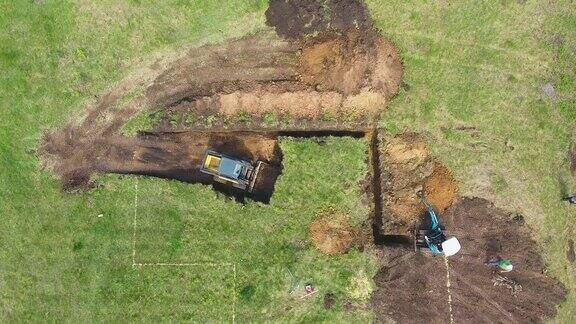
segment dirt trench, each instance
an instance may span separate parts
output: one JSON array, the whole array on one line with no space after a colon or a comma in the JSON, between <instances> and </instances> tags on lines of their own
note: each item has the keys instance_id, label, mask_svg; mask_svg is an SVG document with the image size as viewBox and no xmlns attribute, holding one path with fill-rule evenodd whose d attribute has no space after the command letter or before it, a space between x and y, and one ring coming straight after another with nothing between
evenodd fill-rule
<instances>
[{"instance_id":1,"label":"dirt trench","mask_svg":"<svg viewBox=\"0 0 576 324\"><path fill-rule=\"evenodd\" d=\"M450 171L440 162L429 154L424 139L416 133L407 132L394 136L380 134L378 138L379 146L374 155L378 156L380 172L379 181L375 186L380 191L381 199L379 227L382 235L392 238L396 237L401 240L401 236L411 236L414 228L420 228L425 219L426 210L417 194L418 191L422 191L438 213L442 213L453 204L458 195L458 186Z\"/></svg>"}]
</instances>

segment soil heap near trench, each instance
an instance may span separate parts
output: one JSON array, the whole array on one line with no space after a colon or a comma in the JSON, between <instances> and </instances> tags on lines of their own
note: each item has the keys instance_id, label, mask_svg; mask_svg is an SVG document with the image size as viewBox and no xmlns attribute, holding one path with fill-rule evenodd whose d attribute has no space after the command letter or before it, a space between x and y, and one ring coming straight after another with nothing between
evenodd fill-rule
<instances>
[{"instance_id":1,"label":"soil heap near trench","mask_svg":"<svg viewBox=\"0 0 576 324\"><path fill-rule=\"evenodd\" d=\"M441 214L456 201L459 186L449 170L429 154L424 140L419 134L407 132L396 136L382 135L379 141L382 145L380 146L381 180L383 206L381 231L385 235L412 235L413 228L419 228L426 218L426 210L417 194L421 189L436 211Z\"/></svg>"},{"instance_id":2,"label":"soil heap near trench","mask_svg":"<svg viewBox=\"0 0 576 324\"><path fill-rule=\"evenodd\" d=\"M466 198L459 201L446 212L443 218L451 232L457 236L462 245L462 250L455 256L449 259L449 264L451 283L452 314L455 323L483 322L490 323L514 322L512 323L542 322L555 316L557 307L565 298L567 292L560 282L546 275L545 265L539 253L537 244L532 238L531 231L520 216L510 214L497 208L491 202L478 198ZM435 323L445 323L449 321L448 291L446 285L446 268L443 258L415 252L411 249L394 248L387 249L384 258L385 265L375 277L377 288L372 299L378 321L383 322L391 320L410 323L419 322L425 319ZM498 255L513 260L514 270L508 273L498 273L486 266L485 262ZM506 284L502 278L509 280Z\"/></svg>"},{"instance_id":3,"label":"soil heap near trench","mask_svg":"<svg viewBox=\"0 0 576 324\"><path fill-rule=\"evenodd\" d=\"M349 216L342 212L328 208L327 210L320 212L310 226L310 237L313 244L317 249L326 254L334 255L346 253L353 245L356 235L355 231L348 222Z\"/></svg>"},{"instance_id":4,"label":"soil heap near trench","mask_svg":"<svg viewBox=\"0 0 576 324\"><path fill-rule=\"evenodd\" d=\"M291 1L286 12L282 1L272 1L266 15L269 29L257 34L217 44L211 44L190 49L179 58L170 62L156 63L143 69L137 77L124 80L104 94L86 109L85 115L72 120L64 127L47 132L43 138L39 152L43 167L52 170L62 178L66 190L89 188L94 172L107 172L105 160L136 168L124 167L122 172L143 174L148 167L154 171L158 166L151 162L144 165L129 154L111 156L111 152L125 150L122 146L131 141L121 134L123 126L134 116L153 106L166 113L164 123L152 127L158 132L175 131L169 122L174 115L192 112L197 116L232 116L247 114L253 118L273 114L299 120L315 120L320 127L325 123L321 117L327 114L337 118L357 118L370 120L379 114L397 92L402 78L402 65L398 52L392 43L375 30L364 4L357 0L347 1L330 0L321 2ZM164 136L158 146L173 146L179 143L168 143L172 137ZM226 125L227 130L243 130L243 125ZM210 135L204 134L205 138L196 147L201 150ZM144 139L147 146L154 146L154 137ZM309 19L319 18L322 22L309 24Z\"/></svg>"}]
</instances>

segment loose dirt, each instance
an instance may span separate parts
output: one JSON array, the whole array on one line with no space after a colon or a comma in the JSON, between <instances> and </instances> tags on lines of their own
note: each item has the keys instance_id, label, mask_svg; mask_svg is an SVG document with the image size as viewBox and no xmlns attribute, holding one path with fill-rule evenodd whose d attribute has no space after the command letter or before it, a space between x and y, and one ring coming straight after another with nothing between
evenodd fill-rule
<instances>
[{"instance_id":1,"label":"loose dirt","mask_svg":"<svg viewBox=\"0 0 576 324\"><path fill-rule=\"evenodd\" d=\"M318 214L316 218L310 225L310 237L313 244L320 251L327 254L333 255L346 253L352 246L356 235L354 230L348 222L348 215L339 211L329 209Z\"/></svg>"},{"instance_id":2,"label":"loose dirt","mask_svg":"<svg viewBox=\"0 0 576 324\"><path fill-rule=\"evenodd\" d=\"M446 211L442 219L448 226L451 233L456 235L462 244L461 252L449 260L451 282L452 314L456 323L483 322L543 322L556 314L556 306L565 299L566 292L564 287L556 280L547 276L544 263L539 253L537 243L532 239L530 230L519 217L514 217L485 200L476 198L464 198ZM386 250L383 258L384 266L375 278L377 287L372 300L378 321L419 322L424 319L436 323L449 322L448 296L446 286L446 269L443 258L417 253L410 248L391 248ZM483 264L496 255L511 259L515 267L511 273L496 273ZM513 296L511 288L515 286L498 285L499 275L522 287Z\"/></svg>"},{"instance_id":3,"label":"loose dirt","mask_svg":"<svg viewBox=\"0 0 576 324\"><path fill-rule=\"evenodd\" d=\"M353 0L333 0L329 1L317 0L271 0L269 8L266 13L266 23L270 26L275 27L276 32L283 37L296 39L315 35L327 31L339 33L343 33L352 29L359 29L364 30L371 29L373 25L372 21L365 6L361 1Z\"/></svg>"},{"instance_id":4,"label":"loose dirt","mask_svg":"<svg viewBox=\"0 0 576 324\"><path fill-rule=\"evenodd\" d=\"M385 135L381 136L380 159L382 172L381 181L381 188L383 204L382 219L382 235L411 235L413 229L425 220L426 209L417 195L418 190L423 190L428 199L439 213L443 213L456 199L458 191L458 186L455 180L447 168L430 156L427 150L425 141L418 135L414 133L405 133L393 137Z\"/></svg>"},{"instance_id":5,"label":"loose dirt","mask_svg":"<svg viewBox=\"0 0 576 324\"><path fill-rule=\"evenodd\" d=\"M452 205L458 193L458 187L454 178L448 169L444 166L440 164L436 164L434 170L431 175L426 178L424 184L424 191L436 210L443 213L448 207Z\"/></svg>"},{"instance_id":6,"label":"loose dirt","mask_svg":"<svg viewBox=\"0 0 576 324\"><path fill-rule=\"evenodd\" d=\"M332 293L326 293L324 297L324 308L327 309L332 309L334 306L336 302L336 296Z\"/></svg>"},{"instance_id":7,"label":"loose dirt","mask_svg":"<svg viewBox=\"0 0 576 324\"><path fill-rule=\"evenodd\" d=\"M263 34L234 41L229 46L213 45L203 47L200 51L214 54L188 56L177 62L157 79L147 92L148 99L155 106L165 106L170 114L186 113L201 117L208 115L234 116L243 113L255 118L268 114L272 114L316 120L327 114L358 118L377 115L397 92L402 78L402 68L400 58L394 46L387 40L371 32L353 30L343 35L327 34L303 41L285 41L270 33Z\"/></svg>"}]
</instances>

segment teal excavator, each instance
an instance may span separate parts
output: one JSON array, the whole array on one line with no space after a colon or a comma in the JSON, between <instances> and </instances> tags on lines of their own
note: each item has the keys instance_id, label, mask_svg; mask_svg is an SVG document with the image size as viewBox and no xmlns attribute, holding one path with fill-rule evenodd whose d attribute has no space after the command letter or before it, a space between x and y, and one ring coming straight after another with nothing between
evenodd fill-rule
<instances>
[{"instance_id":1,"label":"teal excavator","mask_svg":"<svg viewBox=\"0 0 576 324\"><path fill-rule=\"evenodd\" d=\"M419 191L417 194L427 209L427 213L430 218L430 226L429 228L417 230L415 234L415 240L414 244L415 250L423 250L431 253L434 255L438 255L451 256L456 254L462 247L456 237L448 237L440 225L435 211L433 207L427 199L423 192Z\"/></svg>"}]
</instances>

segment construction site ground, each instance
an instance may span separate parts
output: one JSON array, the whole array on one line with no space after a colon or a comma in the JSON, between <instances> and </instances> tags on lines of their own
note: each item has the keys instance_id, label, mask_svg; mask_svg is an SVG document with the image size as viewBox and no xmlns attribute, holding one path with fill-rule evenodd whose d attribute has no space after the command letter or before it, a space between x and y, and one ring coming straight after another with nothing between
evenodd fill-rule
<instances>
[{"instance_id":1,"label":"construction site ground","mask_svg":"<svg viewBox=\"0 0 576 324\"><path fill-rule=\"evenodd\" d=\"M74 114L61 112L44 124L39 116L20 119L36 131L13 137L25 144L1 146L7 152L18 146L24 158L6 156L10 183L25 181L27 186L4 188L1 194L23 197L17 204L7 206L7 225L0 233L10 241L0 258L7 268L0 272L0 297L4 320L194 321L412 322L543 322L556 318L573 319L574 292L573 265L575 259L573 229L557 198L521 199L520 191L535 192L535 175L551 169L552 160L561 160L568 173L573 151L541 157L541 142L555 137L545 131L556 127L547 119L562 121L566 108L553 113L541 110L564 99L545 94L512 99L520 107L537 101L528 113L501 106L503 94L488 96L483 91L495 84L508 93L532 93L531 83L540 82L549 68L516 71L518 62L539 62L541 57L514 47L516 33L502 40L503 45L483 45L481 59L469 53L475 46L455 40L455 74L445 70L445 34L423 34L424 28L404 21L404 25L393 29L393 8L370 1L271 1L263 7L241 9L258 15L265 23L256 31L196 46L154 60L99 94L84 98L85 109ZM216 182L199 169L208 148L245 160L265 162L251 194ZM427 215L417 192L424 192L440 216L441 224L463 244L461 252L448 259L413 250L413 232L427 226ZM449 23L462 12L444 5L412 12L397 2L410 21L435 11L433 24ZM526 136L489 132L489 127L509 128L497 123L510 119L510 126L528 125L544 139L522 142ZM75 48L72 57L55 59L48 66L64 67L89 61L98 49ZM498 273L484 264L498 255L512 260L515 267L511 273ZM561 174L542 181L542 187L555 194L567 182ZM541 161L551 162L525 173L517 161ZM114 7L117 14L126 14L126 29L137 13ZM45 74L37 70L23 84L33 84ZM461 75L474 75L491 81L475 84ZM420 80L417 76L434 65L442 67ZM489 115L475 112L488 102L493 109ZM1 63L19 55L2 51ZM472 65L458 61L459 55L476 59ZM508 9L514 18L519 10L520 1ZM553 38L556 47L574 40ZM507 57L497 68L486 62ZM136 36L121 40L126 44L139 43ZM530 6L531 13L553 10ZM516 115L534 117L531 121L513 119ZM316 290L309 294L303 288L310 283ZM45 104L58 105L57 95ZM16 227L19 242L9 235ZM92 15L92 7L78 6ZM44 98L31 99L44 105Z\"/></svg>"}]
</instances>

